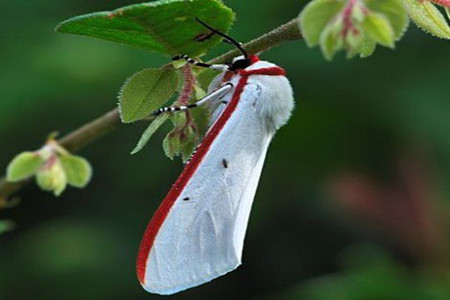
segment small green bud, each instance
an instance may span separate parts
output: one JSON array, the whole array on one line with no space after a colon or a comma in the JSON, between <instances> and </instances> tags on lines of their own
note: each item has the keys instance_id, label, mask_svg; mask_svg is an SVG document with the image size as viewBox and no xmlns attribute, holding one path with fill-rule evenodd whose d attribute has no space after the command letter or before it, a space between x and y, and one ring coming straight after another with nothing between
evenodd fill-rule
<instances>
[{"instance_id":1,"label":"small green bud","mask_svg":"<svg viewBox=\"0 0 450 300\"><path fill-rule=\"evenodd\" d=\"M15 182L23 180L35 175L38 186L45 191L52 191L57 197L63 192L68 184L75 187L81 188L87 185L92 175L92 169L88 161L81 157L72 155L55 140L50 138L40 150L33 152L24 152L16 156L7 168L7 180L11 182ZM0 197L0 206L5 206L6 200Z\"/></svg>"},{"instance_id":2,"label":"small green bud","mask_svg":"<svg viewBox=\"0 0 450 300\"><path fill-rule=\"evenodd\" d=\"M61 195L65 189L67 185L67 177L63 167L60 160L57 156L52 156L47 163L36 173L36 180L39 187L44 190L48 191L52 191L57 196Z\"/></svg>"},{"instance_id":3,"label":"small green bud","mask_svg":"<svg viewBox=\"0 0 450 300\"><path fill-rule=\"evenodd\" d=\"M331 60L339 49L346 50L349 58L359 54L362 57L369 57L375 50L377 44L392 48L394 48L395 41L401 38L408 25L409 20L404 1L406 1L406 7L411 6L427 6L426 1L409 0L312 0L304 9L300 15L300 25L302 33L308 45L312 46L319 44L326 59ZM439 1L450 1L450 0L436 0ZM440 21L440 27L444 27L441 23Z\"/></svg>"}]
</instances>

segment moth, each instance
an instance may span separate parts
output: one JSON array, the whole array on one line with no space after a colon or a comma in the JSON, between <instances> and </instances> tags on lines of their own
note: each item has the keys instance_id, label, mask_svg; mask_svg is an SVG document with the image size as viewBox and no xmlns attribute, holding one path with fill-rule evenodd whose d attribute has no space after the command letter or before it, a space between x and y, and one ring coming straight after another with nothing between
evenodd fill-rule
<instances>
[{"instance_id":1,"label":"moth","mask_svg":"<svg viewBox=\"0 0 450 300\"><path fill-rule=\"evenodd\" d=\"M293 92L284 69L272 63L260 60L257 55L249 55L242 45L227 35L197 20L212 32L220 36L240 50L243 55L236 57L230 64L218 65L211 65L197 61L185 55L176 56L175 60L181 59L197 66L222 71L210 84L207 96L195 103L185 106L160 108L154 115L191 109L207 104L211 111L210 126L204 138L148 224L141 243L136 266L138 278L145 291L165 295L171 294L206 283L237 268L241 263L244 240L251 208L262 170L268 147L277 130L289 120L294 107Z\"/></svg>"}]
</instances>

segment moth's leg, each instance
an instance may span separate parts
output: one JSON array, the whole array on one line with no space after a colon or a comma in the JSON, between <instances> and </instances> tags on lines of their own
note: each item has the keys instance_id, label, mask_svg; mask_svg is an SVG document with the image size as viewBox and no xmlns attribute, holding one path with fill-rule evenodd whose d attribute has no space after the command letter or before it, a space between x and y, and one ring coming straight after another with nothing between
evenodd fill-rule
<instances>
[{"instance_id":1,"label":"moth's leg","mask_svg":"<svg viewBox=\"0 0 450 300\"><path fill-rule=\"evenodd\" d=\"M169 107L163 107L157 110L152 113L153 116L157 116L163 113L168 112L185 111L202 105L208 102L222 97L228 93L233 87L233 84L229 83L228 83L223 86L215 91L207 95L206 96L195 103L183 106Z\"/></svg>"},{"instance_id":2,"label":"moth's leg","mask_svg":"<svg viewBox=\"0 0 450 300\"><path fill-rule=\"evenodd\" d=\"M198 61L186 55L179 55L177 56L172 58L172 60L176 61L179 60L184 60L187 62L196 66L207 68L215 70L223 71L227 71L229 68L229 66L224 64L209 64L201 62Z\"/></svg>"}]
</instances>

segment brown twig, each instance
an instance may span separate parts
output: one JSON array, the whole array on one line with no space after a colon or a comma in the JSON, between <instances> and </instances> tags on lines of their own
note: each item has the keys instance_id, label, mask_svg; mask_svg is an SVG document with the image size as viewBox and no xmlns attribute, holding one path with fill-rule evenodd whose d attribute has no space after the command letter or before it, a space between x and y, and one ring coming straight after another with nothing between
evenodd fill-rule
<instances>
[{"instance_id":1,"label":"brown twig","mask_svg":"<svg viewBox=\"0 0 450 300\"><path fill-rule=\"evenodd\" d=\"M120 118L118 109L114 109L100 117L84 125L78 129L68 134L58 141L62 146L71 152L75 152L79 150L102 136L111 132L122 124ZM274 30L255 39L244 45L245 49L252 54L265 51L287 41L297 40L302 38L298 25L298 17L279 27ZM14 183L8 182L4 177L0 179L0 208L2 207L1 203L6 203L7 199L31 181L29 180ZM229 61L240 53L236 50L232 50L208 62L209 63L223 63Z\"/></svg>"}]
</instances>

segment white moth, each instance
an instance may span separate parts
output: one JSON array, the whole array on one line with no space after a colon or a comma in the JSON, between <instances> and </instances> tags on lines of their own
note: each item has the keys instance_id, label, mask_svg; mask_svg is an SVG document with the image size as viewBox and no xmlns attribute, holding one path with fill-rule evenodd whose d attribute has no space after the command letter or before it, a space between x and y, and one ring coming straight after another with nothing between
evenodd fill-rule
<instances>
[{"instance_id":1,"label":"white moth","mask_svg":"<svg viewBox=\"0 0 450 300\"><path fill-rule=\"evenodd\" d=\"M209 89L210 94L194 105L161 109L154 114L172 111L185 110L208 102L212 110L211 125L206 135L189 162L150 221L142 240L137 261L137 272L140 283L148 292L166 295L175 293L208 282L237 268L241 263L244 240L251 208L269 144L277 130L289 120L294 105L292 89L283 69L271 63L259 60L258 56L248 55L240 45L229 37L204 24L213 32L222 36L239 48L245 55L235 58L231 65L208 65L197 62L186 56L178 57L196 65L224 70L212 83Z\"/></svg>"}]
</instances>

